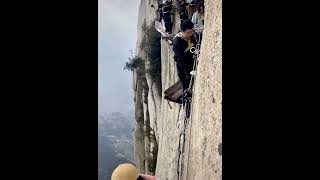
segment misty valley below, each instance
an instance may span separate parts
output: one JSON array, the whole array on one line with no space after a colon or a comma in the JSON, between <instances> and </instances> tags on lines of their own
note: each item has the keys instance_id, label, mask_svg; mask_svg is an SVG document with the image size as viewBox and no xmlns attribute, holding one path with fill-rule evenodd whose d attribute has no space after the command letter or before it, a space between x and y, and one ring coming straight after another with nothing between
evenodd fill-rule
<instances>
[{"instance_id":1,"label":"misty valley below","mask_svg":"<svg viewBox=\"0 0 320 180\"><path fill-rule=\"evenodd\" d=\"M98 180L103 180L110 179L113 170L120 164L129 162L134 163L133 152L133 139L132 134L134 126L134 118L132 113L122 113L117 112L113 113L103 114L99 115L98 124Z\"/></svg>"}]
</instances>

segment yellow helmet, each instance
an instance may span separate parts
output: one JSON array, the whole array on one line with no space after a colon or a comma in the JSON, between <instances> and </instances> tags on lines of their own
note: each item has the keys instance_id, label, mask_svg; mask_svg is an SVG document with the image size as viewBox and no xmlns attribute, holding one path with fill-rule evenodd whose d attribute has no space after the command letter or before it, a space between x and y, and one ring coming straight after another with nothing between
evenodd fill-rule
<instances>
[{"instance_id":1,"label":"yellow helmet","mask_svg":"<svg viewBox=\"0 0 320 180\"><path fill-rule=\"evenodd\" d=\"M139 176L139 172L136 167L131 164L127 163L123 164L121 164L113 171L112 175L111 180L136 180Z\"/></svg>"}]
</instances>

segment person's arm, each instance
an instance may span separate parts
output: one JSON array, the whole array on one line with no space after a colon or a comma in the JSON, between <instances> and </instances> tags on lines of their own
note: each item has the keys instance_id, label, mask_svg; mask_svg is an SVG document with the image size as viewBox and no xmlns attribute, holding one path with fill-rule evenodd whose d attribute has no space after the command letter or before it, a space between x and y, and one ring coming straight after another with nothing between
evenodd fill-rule
<instances>
[{"instance_id":1,"label":"person's arm","mask_svg":"<svg viewBox=\"0 0 320 180\"><path fill-rule=\"evenodd\" d=\"M144 174L139 174L140 178L141 177L145 180L156 180L156 177L154 176L152 176Z\"/></svg>"},{"instance_id":2,"label":"person's arm","mask_svg":"<svg viewBox=\"0 0 320 180\"><path fill-rule=\"evenodd\" d=\"M197 24L197 14L196 16L197 12L195 12L192 17L191 22L192 20L193 24Z\"/></svg>"}]
</instances>

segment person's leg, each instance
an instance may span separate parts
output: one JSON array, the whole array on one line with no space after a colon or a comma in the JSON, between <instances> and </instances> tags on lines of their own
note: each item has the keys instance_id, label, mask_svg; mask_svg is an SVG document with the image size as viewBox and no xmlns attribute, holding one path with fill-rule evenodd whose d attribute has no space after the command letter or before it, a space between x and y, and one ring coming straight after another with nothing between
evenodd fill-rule
<instances>
[{"instance_id":1,"label":"person's leg","mask_svg":"<svg viewBox=\"0 0 320 180\"><path fill-rule=\"evenodd\" d=\"M183 107L185 107L185 113L187 114L185 114L188 119L190 115L190 101L192 96L192 92L190 90L189 92L189 87L190 81L191 79L187 77L183 81L183 93L181 99Z\"/></svg>"},{"instance_id":2,"label":"person's leg","mask_svg":"<svg viewBox=\"0 0 320 180\"><path fill-rule=\"evenodd\" d=\"M178 76L182 84L183 92L181 97L180 97L183 107L186 107L186 117L188 118L190 114L190 110L189 108L190 106L189 101L189 97L191 97L187 90L188 90L189 86L190 80L186 74L186 72L185 65L180 62L176 62L176 64Z\"/></svg>"},{"instance_id":3,"label":"person's leg","mask_svg":"<svg viewBox=\"0 0 320 180\"><path fill-rule=\"evenodd\" d=\"M165 22L165 32L169 32L169 23L167 22Z\"/></svg>"},{"instance_id":4,"label":"person's leg","mask_svg":"<svg viewBox=\"0 0 320 180\"><path fill-rule=\"evenodd\" d=\"M166 12L163 16L163 19L165 23L165 32L168 32L169 28L168 17Z\"/></svg>"},{"instance_id":5,"label":"person's leg","mask_svg":"<svg viewBox=\"0 0 320 180\"><path fill-rule=\"evenodd\" d=\"M190 76L186 77L183 81L184 81L183 85L184 83L184 92L189 89L189 85L191 80Z\"/></svg>"},{"instance_id":6,"label":"person's leg","mask_svg":"<svg viewBox=\"0 0 320 180\"><path fill-rule=\"evenodd\" d=\"M176 62L177 73L180 80L182 84L183 88L183 90L186 90L187 89L189 84L188 85L188 80L186 80L186 73L184 65L180 62Z\"/></svg>"},{"instance_id":7,"label":"person's leg","mask_svg":"<svg viewBox=\"0 0 320 180\"><path fill-rule=\"evenodd\" d=\"M192 60L192 62L187 63L189 64L185 64L185 68L186 76L184 82L185 80L185 84L187 90L188 89L190 85L191 80L191 76L190 72L193 71L193 66L194 60ZM191 93L191 92L189 92L189 96ZM189 90L191 91L191 89Z\"/></svg>"},{"instance_id":8,"label":"person's leg","mask_svg":"<svg viewBox=\"0 0 320 180\"><path fill-rule=\"evenodd\" d=\"M163 13L160 13L159 22L161 22L163 17Z\"/></svg>"},{"instance_id":9,"label":"person's leg","mask_svg":"<svg viewBox=\"0 0 320 180\"><path fill-rule=\"evenodd\" d=\"M165 22L165 26L166 30L165 32L171 33L171 26L172 22L171 21L171 17L170 13L164 13L164 14L163 18Z\"/></svg>"},{"instance_id":10,"label":"person's leg","mask_svg":"<svg viewBox=\"0 0 320 180\"><path fill-rule=\"evenodd\" d=\"M169 33L171 34L172 33L173 23L171 21L169 25L170 29L169 27Z\"/></svg>"},{"instance_id":11,"label":"person's leg","mask_svg":"<svg viewBox=\"0 0 320 180\"><path fill-rule=\"evenodd\" d=\"M169 25L169 29L168 32L171 33L172 33L172 29L173 25L171 18L171 15L169 15L168 18Z\"/></svg>"}]
</instances>

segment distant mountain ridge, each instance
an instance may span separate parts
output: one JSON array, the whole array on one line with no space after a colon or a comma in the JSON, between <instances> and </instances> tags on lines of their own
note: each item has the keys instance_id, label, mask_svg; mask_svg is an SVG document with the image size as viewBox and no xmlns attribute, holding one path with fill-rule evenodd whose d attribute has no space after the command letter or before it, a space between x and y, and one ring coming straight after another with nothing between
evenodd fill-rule
<instances>
[{"instance_id":1,"label":"distant mountain ridge","mask_svg":"<svg viewBox=\"0 0 320 180\"><path fill-rule=\"evenodd\" d=\"M134 120L133 114L129 113L126 114L118 112L103 114L99 115L98 122L98 180L106 180L111 178L111 174L113 170L118 164L128 162L134 163L133 152L133 147L132 140L133 142L132 134L133 130Z\"/></svg>"}]
</instances>

